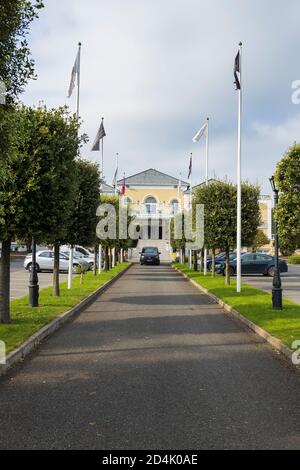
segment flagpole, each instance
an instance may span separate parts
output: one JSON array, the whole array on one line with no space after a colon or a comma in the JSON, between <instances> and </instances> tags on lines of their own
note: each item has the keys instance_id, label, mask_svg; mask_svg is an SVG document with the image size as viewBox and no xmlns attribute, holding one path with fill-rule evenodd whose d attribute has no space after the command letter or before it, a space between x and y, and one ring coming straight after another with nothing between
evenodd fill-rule
<instances>
[{"instance_id":1,"label":"flagpole","mask_svg":"<svg viewBox=\"0 0 300 470\"><path fill-rule=\"evenodd\" d=\"M102 138L101 147L101 181L100 194L102 191L102 186L104 178L104 138ZM99 244L99 254L98 265L99 263L98 270L98 274L100 275L102 271L102 246L103 245ZM102 116L102 123L104 126L104 119Z\"/></svg>"},{"instance_id":2,"label":"flagpole","mask_svg":"<svg viewBox=\"0 0 300 470\"><path fill-rule=\"evenodd\" d=\"M242 146L242 43L239 44L240 62L240 87L238 91L238 148L237 171L237 293L241 293L241 252L242 218L242 212L241 208L242 204L241 185L241 168Z\"/></svg>"},{"instance_id":3,"label":"flagpole","mask_svg":"<svg viewBox=\"0 0 300 470\"><path fill-rule=\"evenodd\" d=\"M208 171L209 153L209 118L207 118L207 122L206 141L206 186L208 186ZM204 274L206 277L207 273L207 249L205 246L204 253Z\"/></svg>"},{"instance_id":4,"label":"flagpole","mask_svg":"<svg viewBox=\"0 0 300 470\"><path fill-rule=\"evenodd\" d=\"M193 163L193 155L191 152L191 166L190 183L190 210L192 211L193 194L192 185L192 181ZM189 253L189 268L192 269L192 250L190 250Z\"/></svg>"},{"instance_id":5,"label":"flagpole","mask_svg":"<svg viewBox=\"0 0 300 470\"><path fill-rule=\"evenodd\" d=\"M79 120L80 110L80 89L81 71L81 50L82 44L80 41L78 44L79 48L78 59L78 71L77 78L78 82L77 97L77 117Z\"/></svg>"},{"instance_id":6,"label":"flagpole","mask_svg":"<svg viewBox=\"0 0 300 470\"><path fill-rule=\"evenodd\" d=\"M114 185L115 185L115 196L117 196L117 187L118 173L119 157L119 153L117 153L116 158L116 169Z\"/></svg>"},{"instance_id":7,"label":"flagpole","mask_svg":"<svg viewBox=\"0 0 300 470\"><path fill-rule=\"evenodd\" d=\"M79 49L78 54L78 61L77 82L77 97L76 112L77 120L79 120L80 112L80 91L81 59L81 50L82 44L80 41L78 44ZM74 251L73 246L70 245L69 254L69 259L68 280L68 290L72 289L73 283L73 269Z\"/></svg>"}]
</instances>

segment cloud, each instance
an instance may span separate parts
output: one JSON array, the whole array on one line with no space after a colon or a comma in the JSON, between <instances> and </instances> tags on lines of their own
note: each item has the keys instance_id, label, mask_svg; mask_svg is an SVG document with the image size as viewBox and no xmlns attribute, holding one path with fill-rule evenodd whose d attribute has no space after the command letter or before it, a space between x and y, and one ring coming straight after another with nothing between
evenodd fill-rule
<instances>
[{"instance_id":1,"label":"cloud","mask_svg":"<svg viewBox=\"0 0 300 470\"><path fill-rule=\"evenodd\" d=\"M83 42L82 67L81 114L84 121L83 131L93 140L101 119L104 115L107 134L105 142L105 173L109 183L112 178L115 162L114 155L119 151L121 170L129 174L151 167L176 175L187 173L189 152L195 152L195 182L204 179L204 143L193 145L191 139L208 115L211 119L210 174L235 179L236 165L237 96L233 83L233 62L238 42L243 39L244 114L243 129L243 177L261 184L264 192L268 191L268 179L281 155L298 136L299 109L291 103L291 82L300 78L298 64L298 22L300 7L298 0L290 0L288 6L269 0L263 2L256 0L209 0L153 0L149 2L137 0L45 0L46 7L32 27L31 45L39 79L29 85L23 100L28 104L35 104L42 98L50 107L68 103L75 111L75 96L67 101L66 94L78 41ZM89 143L83 151L84 156L94 161L100 157L91 151Z\"/></svg>"}]
</instances>

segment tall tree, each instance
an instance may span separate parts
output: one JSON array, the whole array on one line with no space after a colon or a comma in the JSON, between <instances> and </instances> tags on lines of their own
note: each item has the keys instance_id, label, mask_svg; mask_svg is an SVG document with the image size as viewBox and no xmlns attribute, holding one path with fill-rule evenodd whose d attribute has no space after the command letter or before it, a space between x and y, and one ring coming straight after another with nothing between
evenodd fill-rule
<instances>
[{"instance_id":1,"label":"tall tree","mask_svg":"<svg viewBox=\"0 0 300 470\"><path fill-rule=\"evenodd\" d=\"M17 101L19 96L23 91L29 79L34 78L34 63L31 58L27 40L30 24L38 15L39 10L43 7L42 0L37 0L34 2L27 0L0 0L0 80L5 84L5 104L0 104L0 134L1 146L0 155L1 181L2 185L0 191L3 195L3 185L6 185L11 176L6 174L3 166L6 167L6 162L13 154L12 144L14 139L14 135L15 128L12 116L13 110L13 106ZM0 200L0 215L1 219L0 236L2 240L2 255L0 265L0 322L9 324L10 320L9 302L10 298L9 284L10 274L10 244L11 230L5 223L5 211L1 205Z\"/></svg>"},{"instance_id":2,"label":"tall tree","mask_svg":"<svg viewBox=\"0 0 300 470\"><path fill-rule=\"evenodd\" d=\"M295 143L283 157L281 161L278 163L275 176L277 185L280 193L278 208L275 215L278 221L279 237L281 250L291 254L293 252L300 247L300 144Z\"/></svg>"}]
</instances>

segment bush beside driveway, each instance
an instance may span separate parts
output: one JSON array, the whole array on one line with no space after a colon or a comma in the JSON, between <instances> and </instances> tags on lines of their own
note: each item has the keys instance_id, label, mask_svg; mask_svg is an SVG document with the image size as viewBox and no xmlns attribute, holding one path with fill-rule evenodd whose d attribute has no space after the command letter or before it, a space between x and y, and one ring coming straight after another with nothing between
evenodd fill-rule
<instances>
[{"instance_id":1,"label":"bush beside driveway","mask_svg":"<svg viewBox=\"0 0 300 470\"><path fill-rule=\"evenodd\" d=\"M300 340L300 305L288 300L284 299L284 310L280 312L272 310L272 295L243 283L241 295L236 292L236 283L233 279L230 286L224 286L224 277L217 275L214 279L210 273L205 277L202 273L191 271L187 265L174 264L174 266L191 279L231 307L246 318L265 330L269 333L283 342L287 347L291 348L292 344L295 340Z\"/></svg>"}]
</instances>

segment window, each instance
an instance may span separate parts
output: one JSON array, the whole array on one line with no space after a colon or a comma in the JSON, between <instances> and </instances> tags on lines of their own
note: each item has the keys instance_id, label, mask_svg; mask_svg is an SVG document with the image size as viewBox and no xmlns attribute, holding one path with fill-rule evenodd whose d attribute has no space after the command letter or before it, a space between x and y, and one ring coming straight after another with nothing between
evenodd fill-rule
<instances>
[{"instance_id":1,"label":"window","mask_svg":"<svg viewBox=\"0 0 300 470\"><path fill-rule=\"evenodd\" d=\"M148 197L145 201L145 205L146 213L150 215L155 215L157 210L157 202L155 198L153 197Z\"/></svg>"},{"instance_id":2,"label":"window","mask_svg":"<svg viewBox=\"0 0 300 470\"><path fill-rule=\"evenodd\" d=\"M51 253L49 252L44 252L40 254L39 257L44 258L49 258L51 257Z\"/></svg>"},{"instance_id":3,"label":"window","mask_svg":"<svg viewBox=\"0 0 300 470\"><path fill-rule=\"evenodd\" d=\"M179 201L175 199L171 201L172 213L172 215L176 215L178 213L179 209Z\"/></svg>"}]
</instances>

